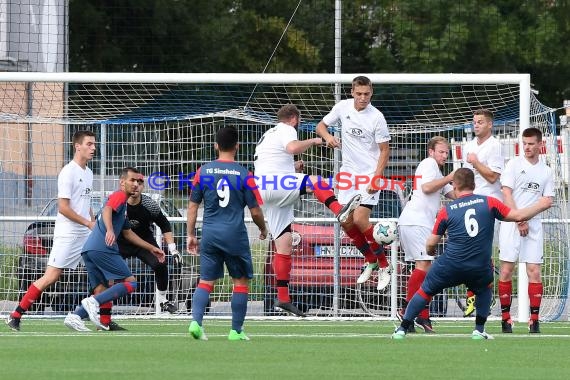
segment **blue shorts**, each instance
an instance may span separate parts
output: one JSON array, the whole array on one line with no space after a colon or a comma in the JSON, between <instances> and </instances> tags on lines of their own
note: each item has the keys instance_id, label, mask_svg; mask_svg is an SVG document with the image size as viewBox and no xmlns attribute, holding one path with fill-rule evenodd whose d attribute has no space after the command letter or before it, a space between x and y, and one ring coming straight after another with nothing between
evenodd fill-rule
<instances>
[{"instance_id":1,"label":"blue shorts","mask_svg":"<svg viewBox=\"0 0 570 380\"><path fill-rule=\"evenodd\" d=\"M247 238L237 241L232 239L228 239L227 236L213 236L210 234L204 234L200 244L200 278L209 281L214 281L224 276L224 262L226 266L229 274L233 278L244 278L253 279L253 267L249 242Z\"/></svg>"},{"instance_id":2,"label":"blue shorts","mask_svg":"<svg viewBox=\"0 0 570 380\"><path fill-rule=\"evenodd\" d=\"M105 287L109 287L109 281L122 280L132 276L132 273L124 260L119 253L115 254L105 252L90 250L88 251L82 252L82 255L88 275L89 283L92 290L99 285L104 285Z\"/></svg>"},{"instance_id":3,"label":"blue shorts","mask_svg":"<svg viewBox=\"0 0 570 380\"><path fill-rule=\"evenodd\" d=\"M493 282L494 272L493 268L490 262L485 266L475 268L457 264L445 259L445 256L439 256L434 262L427 274L421 287L425 293L431 296L439 293L444 289L464 284L476 294L487 288Z\"/></svg>"}]
</instances>

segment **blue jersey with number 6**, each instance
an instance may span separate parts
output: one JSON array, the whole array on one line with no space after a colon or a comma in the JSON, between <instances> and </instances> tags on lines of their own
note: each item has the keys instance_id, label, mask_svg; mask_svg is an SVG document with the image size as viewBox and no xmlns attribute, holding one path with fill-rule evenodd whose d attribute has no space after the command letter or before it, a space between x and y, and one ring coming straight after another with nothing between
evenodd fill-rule
<instances>
[{"instance_id":1,"label":"blue jersey with number 6","mask_svg":"<svg viewBox=\"0 0 570 380\"><path fill-rule=\"evenodd\" d=\"M446 230L448 235L443 256L446 263L463 268L481 268L489 265L491 261L495 219L503 220L506 215L510 212L510 208L497 199L489 196L468 194L453 201L440 209L433 230L433 235L443 235Z\"/></svg>"}]
</instances>

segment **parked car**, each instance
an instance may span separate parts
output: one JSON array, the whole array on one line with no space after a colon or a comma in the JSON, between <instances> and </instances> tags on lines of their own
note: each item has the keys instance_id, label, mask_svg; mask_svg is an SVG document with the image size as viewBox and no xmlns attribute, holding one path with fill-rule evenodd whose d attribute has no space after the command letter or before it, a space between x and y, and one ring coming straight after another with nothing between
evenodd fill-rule
<instances>
[{"instance_id":1,"label":"parked car","mask_svg":"<svg viewBox=\"0 0 570 380\"><path fill-rule=\"evenodd\" d=\"M44 274L53 242L54 221L39 221L29 224L23 236L22 252L19 258L19 271L18 275L20 298L34 281ZM75 270L64 269L61 279L42 294L42 299L35 303L30 311L43 312L45 307L50 306L54 312L65 312L73 310L80 301L89 294L87 275L84 267L81 265ZM152 307L155 289L154 274L150 268L136 258L128 258L127 263L138 281L137 290L127 298L118 301L116 305L140 305L148 307ZM195 275L184 276L188 271L186 267L175 268L168 255L171 280L176 285L169 287L177 292L173 298L185 300L191 286L195 286L197 279ZM171 201L157 194L147 194L159 203L164 214L168 217L181 217L181 214ZM172 223L173 233L176 239L179 251L184 252L186 229L186 223ZM58 208L56 198L49 201L40 213L38 217L56 217ZM92 198L92 208L95 214L100 211L104 201L101 193L94 192Z\"/></svg>"},{"instance_id":2,"label":"parked car","mask_svg":"<svg viewBox=\"0 0 570 380\"><path fill-rule=\"evenodd\" d=\"M334 226L330 223L295 223L291 225L293 231L300 239L299 243L293 247L291 279L289 285L293 303L300 309L305 312L310 309L331 308L333 304L334 278ZM362 286L363 288L357 289L356 281L362 270L364 259L362 255L351 243L350 239L341 231L339 263L339 308L346 309L363 308L362 303L377 304L387 303L381 297L389 297L389 292L380 294L376 289L376 276ZM402 204L400 197L395 191L387 190L381 190L379 202L372 211L371 218L398 218L401 212ZM267 256L265 265L266 289L264 308L266 314L273 314L273 304L275 297L275 279L273 274L272 265L273 252ZM397 273L405 275L409 269L402 262L397 269ZM331 217L333 214L319 215L317 210L302 217ZM402 253L397 252L399 260L403 261ZM386 245L387 253L390 254L390 247ZM401 284L400 288L405 289L405 284Z\"/></svg>"}]
</instances>

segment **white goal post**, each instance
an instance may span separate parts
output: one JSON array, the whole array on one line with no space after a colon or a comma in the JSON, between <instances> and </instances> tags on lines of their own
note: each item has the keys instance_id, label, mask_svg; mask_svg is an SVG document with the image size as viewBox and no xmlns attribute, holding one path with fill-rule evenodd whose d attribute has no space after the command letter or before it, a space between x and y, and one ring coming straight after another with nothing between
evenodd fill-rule
<instances>
[{"instance_id":1,"label":"white goal post","mask_svg":"<svg viewBox=\"0 0 570 380\"><path fill-rule=\"evenodd\" d=\"M97 134L98 152L91 165L95 175L95 190L103 194L115 188L119 168L136 165L147 177L146 190L165 200L164 208L171 208L170 219L175 227L177 243L182 250L185 237L184 210L187 200L187 179L201 164L215 158L212 146L216 128L225 125L235 125L240 135L239 162L252 168L253 150L261 134L276 123L276 110L285 103L295 103L302 111L302 124L299 129L301 138L313 136L316 125L335 103L335 99L349 97L351 81L357 74L106 73L68 73L0 72L0 245L0 313L9 312L34 277L40 277L49 245L49 235L30 228L30 224L53 220L53 215L40 215L43 207L54 198L58 170L71 158L70 137L75 130L90 129ZM418 163L425 157L427 139L439 133L453 143L448 171L460 164L461 146L469 137L473 110L486 107L495 113L494 133L505 147L505 161L515 156L521 131L531 126L541 128L546 140L546 151L540 156L554 169L557 194L554 207L543 214L545 234L544 294L540 317L546 321L563 317L568 290L568 240L567 195L562 174L568 161L559 150L559 138L553 110L541 104L532 93L529 74L366 74L374 85L373 104L385 114L392 137L392 150L387 175L411 178ZM355 286L362 260L342 234L333 234L336 221L329 212L308 196L297 203L295 227L300 239L294 257L291 290L294 302L315 317L361 316L393 318L405 295L405 284L409 270L396 243L390 251L395 269L391 284L383 294L376 291L373 278L370 286ZM249 316L276 316L272 306L274 295L271 246L255 239L253 232L250 237L256 273L251 285ZM62 282L46 293L32 314L64 314L85 290L85 274L81 270L66 274ZM188 256L184 267L169 266L171 270L170 297L178 304L181 315L188 314L199 271L196 258ZM129 315L154 314L152 272L133 260L134 273L144 280L139 293L116 307L119 312ZM337 157L327 148L314 148L302 155L308 173L332 177ZM437 297L432 314L444 317L460 317L465 289L457 287ZM393 199L388 191L373 212L373 217L395 219L402 207L401 201L409 190L409 182ZM213 292L210 316L230 316L228 302L232 285L226 275ZM524 270L519 272L513 312L521 322L528 320L528 300ZM498 305L492 315L500 316Z\"/></svg>"}]
</instances>

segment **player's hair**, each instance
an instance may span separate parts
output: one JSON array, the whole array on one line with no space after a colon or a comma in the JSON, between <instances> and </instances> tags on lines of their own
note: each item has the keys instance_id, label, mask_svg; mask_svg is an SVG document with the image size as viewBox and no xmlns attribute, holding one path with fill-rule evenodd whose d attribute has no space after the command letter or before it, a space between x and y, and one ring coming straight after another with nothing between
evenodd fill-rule
<instances>
[{"instance_id":1,"label":"player's hair","mask_svg":"<svg viewBox=\"0 0 570 380\"><path fill-rule=\"evenodd\" d=\"M277 113L277 117L279 121L287 121L296 116L296 117L300 117L300 112L296 106L292 104L286 104L279 109Z\"/></svg>"},{"instance_id":2,"label":"player's hair","mask_svg":"<svg viewBox=\"0 0 570 380\"><path fill-rule=\"evenodd\" d=\"M372 83L370 79L368 77L364 76L358 76L354 78L352 82L352 86L353 90L356 86L368 86L372 87Z\"/></svg>"},{"instance_id":3,"label":"player's hair","mask_svg":"<svg viewBox=\"0 0 570 380\"><path fill-rule=\"evenodd\" d=\"M493 121L494 117L493 112L487 109L479 109L475 111L474 111L473 115L482 115L486 118L491 121Z\"/></svg>"},{"instance_id":4,"label":"player's hair","mask_svg":"<svg viewBox=\"0 0 570 380\"><path fill-rule=\"evenodd\" d=\"M216 137L216 142L218 146L219 151L226 152L231 151L235 148L238 141L238 133L235 127L231 126L221 127L217 132Z\"/></svg>"},{"instance_id":5,"label":"player's hair","mask_svg":"<svg viewBox=\"0 0 570 380\"><path fill-rule=\"evenodd\" d=\"M534 127L531 127L524 130L523 129L522 136L525 137L536 137L538 142L541 142L542 140L542 133L539 129Z\"/></svg>"},{"instance_id":6,"label":"player's hair","mask_svg":"<svg viewBox=\"0 0 570 380\"><path fill-rule=\"evenodd\" d=\"M457 190L461 191L464 190L475 190L475 182L474 173L471 169L465 168L460 168L455 171L453 178L453 182Z\"/></svg>"},{"instance_id":7,"label":"player's hair","mask_svg":"<svg viewBox=\"0 0 570 380\"><path fill-rule=\"evenodd\" d=\"M429 141L427 145L429 151L430 150L435 150L436 145L440 144L444 144L448 146L449 148L449 143L447 139L445 137L441 136L433 136Z\"/></svg>"},{"instance_id":8,"label":"player's hair","mask_svg":"<svg viewBox=\"0 0 570 380\"><path fill-rule=\"evenodd\" d=\"M128 176L129 172L131 172L136 174L140 174L140 173L136 168L132 167L126 167L124 168L123 168L120 175L120 179L126 179Z\"/></svg>"},{"instance_id":9,"label":"player's hair","mask_svg":"<svg viewBox=\"0 0 570 380\"><path fill-rule=\"evenodd\" d=\"M95 137L95 134L91 131L86 130L82 130L80 131L76 131L73 136L72 139L72 143L74 147L75 145L76 144L82 144L84 138L87 137Z\"/></svg>"}]
</instances>

